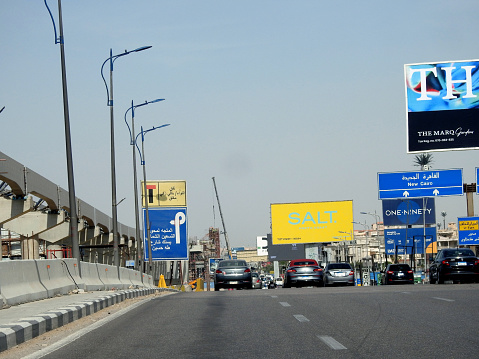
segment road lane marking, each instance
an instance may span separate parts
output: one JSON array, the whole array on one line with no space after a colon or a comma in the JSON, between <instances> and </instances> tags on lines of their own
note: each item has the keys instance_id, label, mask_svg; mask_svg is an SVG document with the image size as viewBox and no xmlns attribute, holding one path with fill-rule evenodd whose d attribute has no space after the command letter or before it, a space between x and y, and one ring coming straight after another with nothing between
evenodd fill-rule
<instances>
[{"instance_id":1,"label":"road lane marking","mask_svg":"<svg viewBox=\"0 0 479 359\"><path fill-rule=\"evenodd\" d=\"M305 316L301 315L292 315L300 322L309 322L309 318L308 320Z\"/></svg>"},{"instance_id":2,"label":"road lane marking","mask_svg":"<svg viewBox=\"0 0 479 359\"><path fill-rule=\"evenodd\" d=\"M271 298L278 298L278 296L274 295L275 296L271 296Z\"/></svg>"},{"instance_id":3,"label":"road lane marking","mask_svg":"<svg viewBox=\"0 0 479 359\"><path fill-rule=\"evenodd\" d=\"M317 337L327 345L334 350L342 350L347 349L347 348L333 338L329 336L325 336L317 335Z\"/></svg>"},{"instance_id":4,"label":"road lane marking","mask_svg":"<svg viewBox=\"0 0 479 359\"><path fill-rule=\"evenodd\" d=\"M284 307L290 307L291 305L289 303L285 302L278 302Z\"/></svg>"},{"instance_id":5,"label":"road lane marking","mask_svg":"<svg viewBox=\"0 0 479 359\"><path fill-rule=\"evenodd\" d=\"M455 300L444 298L437 297L433 297L433 299L434 299L450 302L454 302Z\"/></svg>"}]
</instances>

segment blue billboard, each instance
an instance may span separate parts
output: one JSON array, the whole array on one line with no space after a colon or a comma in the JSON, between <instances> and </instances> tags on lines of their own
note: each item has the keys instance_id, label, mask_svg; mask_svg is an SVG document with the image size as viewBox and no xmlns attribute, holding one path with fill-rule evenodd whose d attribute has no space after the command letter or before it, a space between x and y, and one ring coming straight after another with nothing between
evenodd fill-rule
<instances>
[{"instance_id":1,"label":"blue billboard","mask_svg":"<svg viewBox=\"0 0 479 359\"><path fill-rule=\"evenodd\" d=\"M399 229L384 229L385 247L386 255L393 255L397 254L400 255L416 253L417 254L424 254L424 228L401 228ZM425 235L426 239L426 250L429 254L432 250L432 243L437 242L436 231L436 227L426 227Z\"/></svg>"},{"instance_id":2,"label":"blue billboard","mask_svg":"<svg viewBox=\"0 0 479 359\"><path fill-rule=\"evenodd\" d=\"M415 198L413 199L400 199L382 200L383 214L384 225L387 226L410 225L436 224L435 207L435 198Z\"/></svg>"},{"instance_id":3,"label":"blue billboard","mask_svg":"<svg viewBox=\"0 0 479 359\"><path fill-rule=\"evenodd\" d=\"M187 212L185 207L172 207L168 208L162 207L155 207L148 210L150 225L150 236L151 242L152 260L188 260L188 255ZM145 261L149 261L148 250L148 240L145 229L144 243ZM149 228L146 224L146 209L143 209L144 223L144 228Z\"/></svg>"}]
</instances>

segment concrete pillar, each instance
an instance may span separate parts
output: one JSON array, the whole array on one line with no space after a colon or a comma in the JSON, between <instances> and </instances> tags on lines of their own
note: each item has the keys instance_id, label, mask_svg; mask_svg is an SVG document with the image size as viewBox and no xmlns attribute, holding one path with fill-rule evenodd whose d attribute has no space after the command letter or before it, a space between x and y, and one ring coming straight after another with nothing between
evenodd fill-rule
<instances>
[{"instance_id":1,"label":"concrete pillar","mask_svg":"<svg viewBox=\"0 0 479 359\"><path fill-rule=\"evenodd\" d=\"M39 259L39 241L38 236L35 235L30 238L28 238L22 237L21 244L22 259Z\"/></svg>"}]
</instances>

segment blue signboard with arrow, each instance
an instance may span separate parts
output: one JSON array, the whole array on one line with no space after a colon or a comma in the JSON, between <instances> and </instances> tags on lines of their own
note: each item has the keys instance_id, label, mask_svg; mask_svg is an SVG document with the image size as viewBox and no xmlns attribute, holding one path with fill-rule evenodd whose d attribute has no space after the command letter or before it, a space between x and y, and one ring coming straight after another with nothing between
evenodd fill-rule
<instances>
[{"instance_id":1,"label":"blue signboard with arrow","mask_svg":"<svg viewBox=\"0 0 479 359\"><path fill-rule=\"evenodd\" d=\"M428 197L459 195L463 195L463 184L462 169L451 169L447 170L424 171L410 172L378 173L378 177L379 199L409 198Z\"/></svg>"}]
</instances>

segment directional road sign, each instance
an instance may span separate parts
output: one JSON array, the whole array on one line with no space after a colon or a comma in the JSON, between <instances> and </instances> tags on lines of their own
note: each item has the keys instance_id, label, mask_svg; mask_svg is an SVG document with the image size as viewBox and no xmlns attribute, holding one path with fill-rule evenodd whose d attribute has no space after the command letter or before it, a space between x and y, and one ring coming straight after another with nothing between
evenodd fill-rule
<instances>
[{"instance_id":1,"label":"directional road sign","mask_svg":"<svg viewBox=\"0 0 479 359\"><path fill-rule=\"evenodd\" d=\"M440 196L463 195L463 188L462 169L450 169L448 170L422 171L412 172L378 173L378 177L379 199L388 199L414 197L433 197Z\"/></svg>"}]
</instances>

